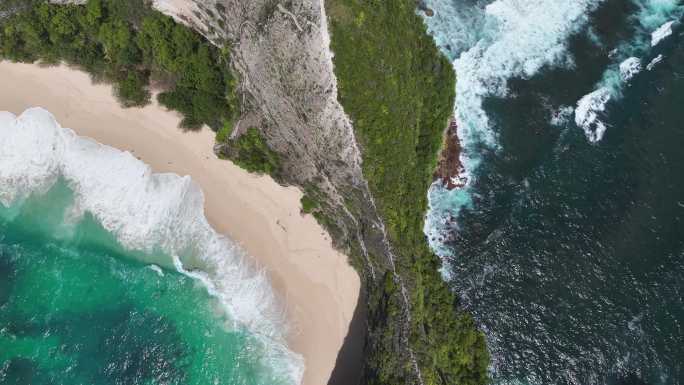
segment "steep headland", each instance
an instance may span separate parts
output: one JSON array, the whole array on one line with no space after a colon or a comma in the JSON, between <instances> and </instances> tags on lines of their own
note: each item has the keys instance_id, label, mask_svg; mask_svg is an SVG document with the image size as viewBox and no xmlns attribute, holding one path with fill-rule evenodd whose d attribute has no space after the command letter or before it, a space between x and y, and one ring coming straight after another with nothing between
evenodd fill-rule
<instances>
[{"instance_id":1,"label":"steep headland","mask_svg":"<svg viewBox=\"0 0 684 385\"><path fill-rule=\"evenodd\" d=\"M348 0L329 0L326 4L329 10L332 28L332 49L335 54L335 71L340 83L339 99L351 118L362 150L364 174L385 224L390 257L394 263L383 285L371 286L373 290L369 295L369 335L364 372L364 383L475 384L487 382L488 357L483 335L477 331L471 318L458 310L455 298L441 279L438 269L441 262L428 248L422 229L427 202L426 191L432 180L445 129L452 111L455 86L455 79L450 63L438 51L417 14L414 2L371 2ZM408 362L414 365L400 366L399 362Z\"/></svg>"},{"instance_id":2,"label":"steep headland","mask_svg":"<svg viewBox=\"0 0 684 385\"><path fill-rule=\"evenodd\" d=\"M162 12L195 29L217 46L221 54L229 53L236 110L229 124L218 128L216 154L267 172L283 184L300 186L305 191L304 210L313 214L332 236L335 246L346 253L362 278L364 296L360 320L364 325L363 344L350 344L364 360L351 363L348 371L360 370L361 384L481 384L487 381L488 356L482 334L477 331L471 318L458 310L457 300L439 276L440 261L429 249L422 232L427 189L432 180L453 101L455 81L451 65L439 53L416 12L416 2L405 0L389 2L350 0L248 0L155 0L152 5ZM144 7L144 0L124 0L129 7Z\"/></svg>"},{"instance_id":3,"label":"steep headland","mask_svg":"<svg viewBox=\"0 0 684 385\"><path fill-rule=\"evenodd\" d=\"M451 118L447 129L444 134L442 149L434 176L435 180L439 180L449 190L462 187L467 183L467 179L463 175L465 170L459 158L461 153L461 145L457 131L457 123L455 118Z\"/></svg>"}]
</instances>

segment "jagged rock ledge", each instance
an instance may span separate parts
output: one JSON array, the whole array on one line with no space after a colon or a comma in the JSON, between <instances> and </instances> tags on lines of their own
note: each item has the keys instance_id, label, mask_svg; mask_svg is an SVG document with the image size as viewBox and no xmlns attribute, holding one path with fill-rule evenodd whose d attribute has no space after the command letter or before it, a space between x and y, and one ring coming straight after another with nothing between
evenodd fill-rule
<instances>
[{"instance_id":1,"label":"jagged rock ledge","mask_svg":"<svg viewBox=\"0 0 684 385\"><path fill-rule=\"evenodd\" d=\"M467 183L467 179L465 175L465 170L460 160L461 148L461 144L457 132L457 123L453 116L450 120L448 127L445 131L444 140L438 164L434 174L434 181L441 180L442 184L449 190L462 187Z\"/></svg>"}]
</instances>

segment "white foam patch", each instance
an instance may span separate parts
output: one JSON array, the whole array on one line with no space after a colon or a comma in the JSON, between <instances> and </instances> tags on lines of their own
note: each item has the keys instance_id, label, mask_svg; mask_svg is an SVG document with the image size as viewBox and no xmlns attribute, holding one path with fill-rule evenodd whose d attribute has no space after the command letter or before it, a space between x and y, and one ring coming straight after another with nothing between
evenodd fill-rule
<instances>
[{"instance_id":1,"label":"white foam patch","mask_svg":"<svg viewBox=\"0 0 684 385\"><path fill-rule=\"evenodd\" d=\"M128 249L148 253L162 252L179 260L166 262L171 266L187 266L180 270L196 278L200 275L207 288L221 303L235 323L234 327L247 328L263 345L263 358L278 378L290 378L292 384L300 384L303 373L303 362L300 356L288 350L285 344L286 327L283 310L278 304L265 274L252 265L242 249L229 239L217 233L209 224L204 215L204 196L198 186L187 176L153 173L149 167L130 154L77 135L71 130L60 126L49 112L33 107L18 117L6 112L0 112L0 203L8 207L34 193L45 193L61 176L74 193L73 215L78 217L87 212L91 214Z\"/></svg>"},{"instance_id":2,"label":"white foam patch","mask_svg":"<svg viewBox=\"0 0 684 385\"><path fill-rule=\"evenodd\" d=\"M432 36L437 46L452 60L458 57L462 52L466 51L472 47L482 38L483 30L486 28L484 6L488 1L478 0L483 5L475 6L456 6L453 1L435 0L424 0L425 6L433 11L433 16L428 17L424 17L429 32ZM424 16L424 12L418 11L420 15Z\"/></svg>"},{"instance_id":3,"label":"white foam patch","mask_svg":"<svg viewBox=\"0 0 684 385\"><path fill-rule=\"evenodd\" d=\"M607 88L600 88L585 96L578 101L575 111L575 121L578 126L582 127L589 141L594 143L601 140L607 128L604 122L600 120L600 115L605 112L606 106L611 97L611 91Z\"/></svg>"},{"instance_id":4,"label":"white foam patch","mask_svg":"<svg viewBox=\"0 0 684 385\"><path fill-rule=\"evenodd\" d=\"M473 204L470 192L466 189L455 189L450 191L446 189L440 181L435 181L428 191L428 196L429 208L427 212L423 230L433 251L439 256L444 258L454 256L449 247L445 245L446 237L457 225L456 221L461 209L465 207L473 207Z\"/></svg>"},{"instance_id":5,"label":"white foam patch","mask_svg":"<svg viewBox=\"0 0 684 385\"><path fill-rule=\"evenodd\" d=\"M636 57L631 57L626 59L620 64L619 68L621 77L623 81L627 81L631 80L634 76L640 72L642 68L640 59Z\"/></svg>"},{"instance_id":6,"label":"white foam patch","mask_svg":"<svg viewBox=\"0 0 684 385\"><path fill-rule=\"evenodd\" d=\"M668 21L662 25L651 34L651 46L655 46L673 33L672 27L675 21Z\"/></svg>"},{"instance_id":7,"label":"white foam patch","mask_svg":"<svg viewBox=\"0 0 684 385\"><path fill-rule=\"evenodd\" d=\"M665 58L664 57L662 54L659 54L659 55L652 59L647 66L647 70L650 71Z\"/></svg>"},{"instance_id":8,"label":"white foam patch","mask_svg":"<svg viewBox=\"0 0 684 385\"><path fill-rule=\"evenodd\" d=\"M158 265L153 264L146 266L157 274L158 276L162 277L164 276L164 272L163 271Z\"/></svg>"}]
</instances>

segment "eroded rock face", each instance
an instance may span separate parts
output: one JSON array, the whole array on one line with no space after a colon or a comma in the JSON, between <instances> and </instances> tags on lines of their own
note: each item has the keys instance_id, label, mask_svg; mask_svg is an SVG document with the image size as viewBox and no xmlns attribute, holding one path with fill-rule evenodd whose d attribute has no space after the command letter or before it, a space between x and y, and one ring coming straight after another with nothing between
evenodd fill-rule
<instances>
[{"instance_id":1,"label":"eroded rock face","mask_svg":"<svg viewBox=\"0 0 684 385\"><path fill-rule=\"evenodd\" d=\"M467 182L467 177L463 166L460 160L461 148L460 140L458 137L456 120L452 117L444 136L444 141L438 164L434 174L434 180L440 180L443 186L450 190L457 188L462 188Z\"/></svg>"},{"instance_id":2,"label":"eroded rock face","mask_svg":"<svg viewBox=\"0 0 684 385\"><path fill-rule=\"evenodd\" d=\"M217 45L231 46L232 64L240 79L239 91L242 103L242 115L232 135L239 135L251 126L261 130L272 149L283 155L284 182L302 186L313 192L317 200L328 204L325 214L335 225L333 236L338 246L353 247L377 249L376 255L383 255L383 236L377 226L380 220L373 205L361 167L361 156L350 121L338 101L327 22L323 0L293 0L284 2L272 0L155 0L153 4L155 8L200 32ZM220 144L216 150L222 152Z\"/></svg>"}]
</instances>

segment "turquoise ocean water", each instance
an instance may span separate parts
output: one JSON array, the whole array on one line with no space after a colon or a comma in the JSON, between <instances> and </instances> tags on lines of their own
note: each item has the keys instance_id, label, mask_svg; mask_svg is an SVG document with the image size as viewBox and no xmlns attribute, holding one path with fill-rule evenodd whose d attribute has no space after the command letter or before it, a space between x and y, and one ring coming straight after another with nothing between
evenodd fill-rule
<instances>
[{"instance_id":1,"label":"turquoise ocean water","mask_svg":"<svg viewBox=\"0 0 684 385\"><path fill-rule=\"evenodd\" d=\"M121 247L91 215L73 224L64 224L64 218L73 196L64 182L60 182L44 195L31 197L19 207L0 208L0 384L272 384L275 380L261 361L259 345L246 330L236 328L202 284L169 268L152 267Z\"/></svg>"},{"instance_id":2,"label":"turquoise ocean water","mask_svg":"<svg viewBox=\"0 0 684 385\"><path fill-rule=\"evenodd\" d=\"M301 380L302 358L288 350L284 342L285 330L270 288L262 273L250 269L241 250L209 228L203 215L201 193L188 179L169 174L155 174L134 157L77 137L68 130L60 128L48 112L34 108L17 119L11 114L0 114L0 246L0 384L55 385L195 384L200 385L290 385ZM130 245L152 245L141 251ZM179 252L172 257L166 250Z\"/></svg>"}]
</instances>

